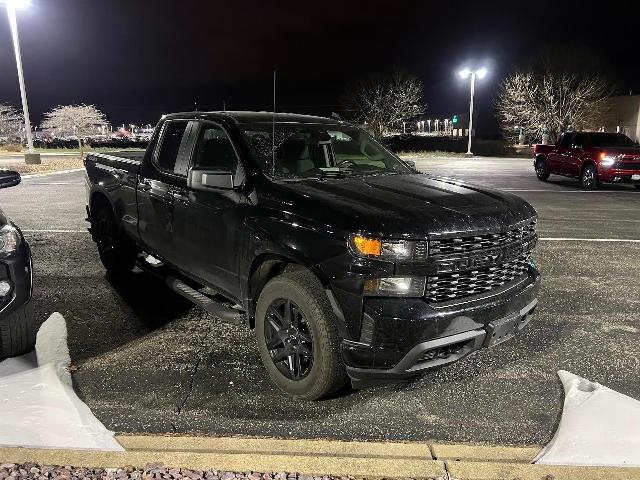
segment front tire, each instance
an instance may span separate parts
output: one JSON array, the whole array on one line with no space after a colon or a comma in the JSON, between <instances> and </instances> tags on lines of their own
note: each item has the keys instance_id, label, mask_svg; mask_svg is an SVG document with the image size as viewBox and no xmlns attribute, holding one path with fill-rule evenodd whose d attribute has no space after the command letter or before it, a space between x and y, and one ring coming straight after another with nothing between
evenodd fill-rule
<instances>
[{"instance_id":1,"label":"front tire","mask_svg":"<svg viewBox=\"0 0 640 480\"><path fill-rule=\"evenodd\" d=\"M536 159L535 166L536 175L538 179L542 181L546 181L550 176L550 172L547 168L546 163L544 158L540 157L541 158Z\"/></svg>"},{"instance_id":2,"label":"front tire","mask_svg":"<svg viewBox=\"0 0 640 480\"><path fill-rule=\"evenodd\" d=\"M344 387L348 379L340 354L340 339L337 326L337 319L322 286L316 277L309 270L282 274L274 278L267 283L260 295L256 309L256 331L258 348L264 365L271 379L281 390L298 399L315 400L331 395Z\"/></svg>"},{"instance_id":3,"label":"front tire","mask_svg":"<svg viewBox=\"0 0 640 480\"><path fill-rule=\"evenodd\" d=\"M599 188L599 184L595 167L593 164L587 164L583 169L580 176L580 184L582 189L589 190L595 190Z\"/></svg>"},{"instance_id":4,"label":"front tire","mask_svg":"<svg viewBox=\"0 0 640 480\"><path fill-rule=\"evenodd\" d=\"M92 222L92 232L98 247L100 259L108 274L112 276L120 276L128 274L133 270L138 253L137 249L122 235L117 226L113 212L111 208L107 206L103 206L98 209Z\"/></svg>"},{"instance_id":5,"label":"front tire","mask_svg":"<svg viewBox=\"0 0 640 480\"><path fill-rule=\"evenodd\" d=\"M37 332L39 326L36 320L33 312L33 308L29 302L4 319L0 319L0 361L6 358L21 355L27 353L33 349L35 345Z\"/></svg>"}]
</instances>

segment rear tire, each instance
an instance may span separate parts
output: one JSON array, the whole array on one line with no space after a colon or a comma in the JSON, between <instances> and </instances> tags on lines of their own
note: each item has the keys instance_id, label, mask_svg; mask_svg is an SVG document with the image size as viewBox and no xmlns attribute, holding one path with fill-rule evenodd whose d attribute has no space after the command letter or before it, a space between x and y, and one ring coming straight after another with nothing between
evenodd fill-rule
<instances>
[{"instance_id":1,"label":"rear tire","mask_svg":"<svg viewBox=\"0 0 640 480\"><path fill-rule=\"evenodd\" d=\"M595 167L593 164L587 164L582 170L580 177L580 184L582 189L589 190L595 190L599 188L599 184Z\"/></svg>"},{"instance_id":2,"label":"rear tire","mask_svg":"<svg viewBox=\"0 0 640 480\"><path fill-rule=\"evenodd\" d=\"M10 357L21 355L27 353L33 349L35 345L37 332L39 326L36 321L30 301L5 319L0 320L0 360Z\"/></svg>"},{"instance_id":3,"label":"rear tire","mask_svg":"<svg viewBox=\"0 0 640 480\"><path fill-rule=\"evenodd\" d=\"M538 179L542 181L546 181L549 177L551 172L547 169L545 159L541 157L537 159L536 158L535 167L536 174Z\"/></svg>"},{"instance_id":4,"label":"rear tire","mask_svg":"<svg viewBox=\"0 0 640 480\"><path fill-rule=\"evenodd\" d=\"M103 206L98 209L92 221L92 232L98 247L100 259L108 274L112 276L121 276L130 273L134 267L138 253L138 249L125 237L121 233L118 229L112 209L108 206Z\"/></svg>"},{"instance_id":5,"label":"rear tire","mask_svg":"<svg viewBox=\"0 0 640 480\"><path fill-rule=\"evenodd\" d=\"M338 320L335 315L324 290L318 279L309 270L282 274L274 278L267 283L260 295L256 309L256 331L258 348L264 365L271 379L281 390L298 399L315 400L328 396L344 388L348 379L341 357L340 342L337 325ZM289 314L289 321L285 319L288 307L292 309Z\"/></svg>"},{"instance_id":6,"label":"rear tire","mask_svg":"<svg viewBox=\"0 0 640 480\"><path fill-rule=\"evenodd\" d=\"M640 184L637 184L633 186L635 187L635 188L640 191Z\"/></svg>"}]
</instances>

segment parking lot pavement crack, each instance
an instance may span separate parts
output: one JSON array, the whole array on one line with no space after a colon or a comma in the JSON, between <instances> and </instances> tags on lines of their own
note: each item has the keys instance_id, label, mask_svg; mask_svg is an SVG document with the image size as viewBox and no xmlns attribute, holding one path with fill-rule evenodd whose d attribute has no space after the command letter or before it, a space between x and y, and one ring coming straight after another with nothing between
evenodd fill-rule
<instances>
[{"instance_id":1,"label":"parking lot pavement crack","mask_svg":"<svg viewBox=\"0 0 640 480\"><path fill-rule=\"evenodd\" d=\"M176 409L174 419L179 416L191 395L194 386L195 378L198 372L198 370L202 361L202 354L209 336L213 330L213 325L209 325L207 330L200 343L200 347L195 351L195 359L192 370L190 374L189 383L184 397ZM175 421L172 421L171 424L174 431L176 431Z\"/></svg>"}]
</instances>

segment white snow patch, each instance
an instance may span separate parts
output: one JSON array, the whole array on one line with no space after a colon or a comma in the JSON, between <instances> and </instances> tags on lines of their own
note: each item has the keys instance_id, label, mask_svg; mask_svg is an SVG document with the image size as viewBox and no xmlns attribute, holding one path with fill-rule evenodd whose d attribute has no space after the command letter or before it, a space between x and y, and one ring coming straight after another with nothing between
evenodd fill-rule
<instances>
[{"instance_id":1,"label":"white snow patch","mask_svg":"<svg viewBox=\"0 0 640 480\"><path fill-rule=\"evenodd\" d=\"M640 401L634 399L594 382L590 381L566 371L560 370L558 374L565 390L565 401L559 426L553 438L535 459L534 463L549 464L603 466L640 466Z\"/></svg>"},{"instance_id":2,"label":"white snow patch","mask_svg":"<svg viewBox=\"0 0 640 480\"><path fill-rule=\"evenodd\" d=\"M59 312L54 312L42 325L37 333L36 344L37 365L41 365L51 364L55 369L59 378L62 382L70 387L72 386L71 376L68 367L71 362L70 355L68 349L68 338L66 322L63 316Z\"/></svg>"},{"instance_id":3,"label":"white snow patch","mask_svg":"<svg viewBox=\"0 0 640 480\"><path fill-rule=\"evenodd\" d=\"M120 451L124 450L114 437L92 413L90 409L78 398L71 386L71 378L67 368L70 362L67 344L66 320L58 313L54 313L42 326L38 333L35 352L0 362L0 446L42 448Z\"/></svg>"}]
</instances>

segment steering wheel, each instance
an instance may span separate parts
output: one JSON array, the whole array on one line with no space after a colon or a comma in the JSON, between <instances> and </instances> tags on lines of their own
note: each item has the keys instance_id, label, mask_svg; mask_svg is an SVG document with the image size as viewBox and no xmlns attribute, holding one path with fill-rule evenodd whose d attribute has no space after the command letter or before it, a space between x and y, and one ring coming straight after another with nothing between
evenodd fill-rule
<instances>
[{"instance_id":1,"label":"steering wheel","mask_svg":"<svg viewBox=\"0 0 640 480\"><path fill-rule=\"evenodd\" d=\"M358 163L348 159L345 159L337 164L336 167L340 168L341 167L347 165L349 165L357 167L358 165Z\"/></svg>"}]
</instances>

